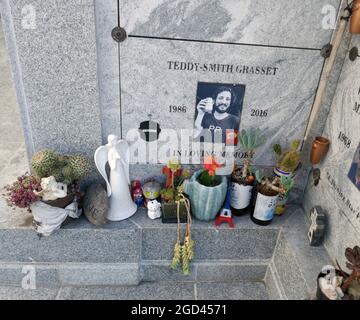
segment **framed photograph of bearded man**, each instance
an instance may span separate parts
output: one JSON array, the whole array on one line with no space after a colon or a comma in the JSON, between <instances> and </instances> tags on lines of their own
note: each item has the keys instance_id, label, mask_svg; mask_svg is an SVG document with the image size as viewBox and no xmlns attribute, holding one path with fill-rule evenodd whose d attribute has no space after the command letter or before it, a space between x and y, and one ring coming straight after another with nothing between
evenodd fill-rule
<instances>
[{"instance_id":1,"label":"framed photograph of bearded man","mask_svg":"<svg viewBox=\"0 0 360 320\"><path fill-rule=\"evenodd\" d=\"M245 91L245 85L239 84L216 83L198 82L195 111L194 132L194 138L200 137L201 142L223 143L227 145L237 145L238 141L238 135L240 124L240 119L243 106Z\"/></svg>"}]
</instances>

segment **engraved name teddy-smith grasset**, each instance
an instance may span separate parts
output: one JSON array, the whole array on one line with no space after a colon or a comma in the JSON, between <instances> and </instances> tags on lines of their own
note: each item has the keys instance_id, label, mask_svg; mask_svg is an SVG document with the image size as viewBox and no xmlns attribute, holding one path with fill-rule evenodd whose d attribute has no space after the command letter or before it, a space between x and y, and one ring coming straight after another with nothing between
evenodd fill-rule
<instances>
[{"instance_id":1,"label":"engraved name teddy-smith grasset","mask_svg":"<svg viewBox=\"0 0 360 320\"><path fill-rule=\"evenodd\" d=\"M193 62L171 61L167 61L169 71L170 70L188 71L203 72L228 73L253 74L257 75L274 76L276 75L279 68L270 66L253 66L230 64L206 63Z\"/></svg>"}]
</instances>

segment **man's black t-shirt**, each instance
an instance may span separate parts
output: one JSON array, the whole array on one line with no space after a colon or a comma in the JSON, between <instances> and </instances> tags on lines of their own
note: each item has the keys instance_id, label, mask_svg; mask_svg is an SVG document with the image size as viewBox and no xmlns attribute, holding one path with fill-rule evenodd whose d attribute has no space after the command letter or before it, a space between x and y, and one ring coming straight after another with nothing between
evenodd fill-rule
<instances>
[{"instance_id":1,"label":"man's black t-shirt","mask_svg":"<svg viewBox=\"0 0 360 320\"><path fill-rule=\"evenodd\" d=\"M214 133L216 132L220 132L221 129L222 138L222 142L225 143L226 141L226 130L231 130L238 131L240 123L239 122L239 118L231 114L230 114L225 118L221 120L216 119L213 114L206 113L203 118L201 125L202 126L204 130L209 130L210 132L211 130L213 142L214 140Z\"/></svg>"}]
</instances>

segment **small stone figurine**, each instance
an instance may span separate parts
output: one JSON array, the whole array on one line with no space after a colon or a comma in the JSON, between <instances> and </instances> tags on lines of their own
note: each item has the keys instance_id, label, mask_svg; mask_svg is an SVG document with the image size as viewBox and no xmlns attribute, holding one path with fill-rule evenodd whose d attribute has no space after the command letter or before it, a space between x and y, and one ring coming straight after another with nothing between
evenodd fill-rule
<instances>
[{"instance_id":1,"label":"small stone figurine","mask_svg":"<svg viewBox=\"0 0 360 320\"><path fill-rule=\"evenodd\" d=\"M148 217L151 219L156 219L161 217L161 204L156 200L151 200L147 202L148 213Z\"/></svg>"}]
</instances>

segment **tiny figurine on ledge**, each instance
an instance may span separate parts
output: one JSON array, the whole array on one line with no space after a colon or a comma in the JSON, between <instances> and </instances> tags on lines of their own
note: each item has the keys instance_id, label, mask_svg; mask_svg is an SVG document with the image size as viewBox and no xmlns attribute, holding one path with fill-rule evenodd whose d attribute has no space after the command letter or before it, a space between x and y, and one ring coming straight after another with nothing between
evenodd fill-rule
<instances>
[{"instance_id":1,"label":"tiny figurine on ledge","mask_svg":"<svg viewBox=\"0 0 360 320\"><path fill-rule=\"evenodd\" d=\"M232 191L230 186L229 186L226 197L225 202L222 209L221 209L220 213L216 219L215 224L216 227L221 225L223 223L228 223L228 224L230 228L234 228L234 224L232 216L232 214L230 206L231 193Z\"/></svg>"},{"instance_id":2,"label":"tiny figurine on ledge","mask_svg":"<svg viewBox=\"0 0 360 320\"><path fill-rule=\"evenodd\" d=\"M94 158L96 166L106 183L107 187L107 194L110 199L109 204L110 202L107 219L111 221L120 221L128 218L137 212L137 206L133 201L131 197L130 190L129 165L130 160L129 157L129 148L128 143L124 140L120 140L116 135L108 135L108 144L99 147L95 152ZM109 180L105 169L108 162L110 169L110 178Z\"/></svg>"},{"instance_id":3,"label":"tiny figurine on ledge","mask_svg":"<svg viewBox=\"0 0 360 320\"><path fill-rule=\"evenodd\" d=\"M145 207L147 207L147 205L148 201L153 200L157 200L159 203L161 200L160 195L161 185L159 182L153 179L150 179L143 184L142 189L143 194L145 199L144 200Z\"/></svg>"},{"instance_id":4,"label":"tiny figurine on ledge","mask_svg":"<svg viewBox=\"0 0 360 320\"><path fill-rule=\"evenodd\" d=\"M293 178L284 176L278 177L276 176L271 180L267 178L257 170L255 175L258 182L257 192L255 206L251 216L252 221L257 224L262 225L267 225L272 222L279 194L285 194L291 190L294 184Z\"/></svg>"},{"instance_id":5,"label":"tiny figurine on ledge","mask_svg":"<svg viewBox=\"0 0 360 320\"><path fill-rule=\"evenodd\" d=\"M324 266L318 277L317 282L318 286L316 295L319 300L360 300L360 246L356 246L352 248L346 248L345 252L345 256L347 260L346 266L351 272L350 274L342 270L337 261L336 261L338 269L336 269L332 266Z\"/></svg>"},{"instance_id":6,"label":"tiny figurine on ledge","mask_svg":"<svg viewBox=\"0 0 360 320\"><path fill-rule=\"evenodd\" d=\"M139 180L136 180L131 182L131 188L132 198L138 207L142 206L144 203L144 199L140 182Z\"/></svg>"},{"instance_id":7,"label":"tiny figurine on ledge","mask_svg":"<svg viewBox=\"0 0 360 320\"><path fill-rule=\"evenodd\" d=\"M240 216L247 213L251 202L253 188L255 181L254 174L251 165L251 158L246 158L244 162L242 169L240 167L236 166L231 176L231 185L232 189L231 198L231 210L233 215ZM260 129L251 128L247 131L242 129L239 139L242 150L246 152L250 156L248 157L253 157L256 148L260 146L265 142L265 138L261 134Z\"/></svg>"},{"instance_id":8,"label":"tiny figurine on ledge","mask_svg":"<svg viewBox=\"0 0 360 320\"><path fill-rule=\"evenodd\" d=\"M70 218L78 219L83 210L79 208L79 202L83 194L80 192L79 183L83 179L89 174L91 166L87 159L80 155L62 155L50 150L41 150L34 154L31 161L31 167L34 174L31 175L27 173L19 178L13 184L6 187L9 205L21 208L27 208L32 214L35 229L39 236L49 236L57 230Z\"/></svg>"},{"instance_id":9,"label":"tiny figurine on ledge","mask_svg":"<svg viewBox=\"0 0 360 320\"><path fill-rule=\"evenodd\" d=\"M194 173L190 180L185 180L184 185L185 193L190 197L192 212L195 217L196 218L203 221L210 221L215 219L224 202L228 187L227 178L224 176L220 176L216 175L216 170L221 167L212 156L204 158L204 169L199 170Z\"/></svg>"},{"instance_id":10,"label":"tiny figurine on ledge","mask_svg":"<svg viewBox=\"0 0 360 320\"><path fill-rule=\"evenodd\" d=\"M160 203L155 199L153 200L149 200L147 204L148 213L148 217L153 220L161 217L161 203Z\"/></svg>"},{"instance_id":11,"label":"tiny figurine on ledge","mask_svg":"<svg viewBox=\"0 0 360 320\"><path fill-rule=\"evenodd\" d=\"M168 162L167 166L163 167L162 171L167 177L166 187L160 191L162 202L162 223L175 223L178 221L177 217L177 213L179 210L179 215L180 223L184 223L187 222L187 211L183 197L180 197L179 187L181 186L185 179L188 179L190 175L190 171L181 169L178 158L173 158Z\"/></svg>"}]
</instances>

